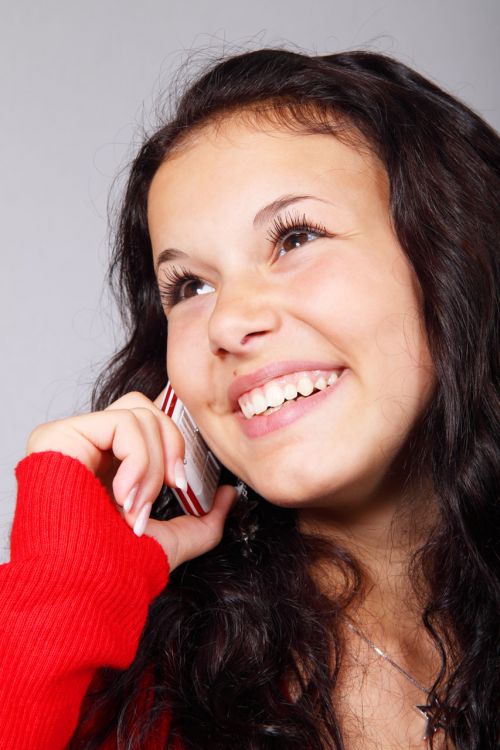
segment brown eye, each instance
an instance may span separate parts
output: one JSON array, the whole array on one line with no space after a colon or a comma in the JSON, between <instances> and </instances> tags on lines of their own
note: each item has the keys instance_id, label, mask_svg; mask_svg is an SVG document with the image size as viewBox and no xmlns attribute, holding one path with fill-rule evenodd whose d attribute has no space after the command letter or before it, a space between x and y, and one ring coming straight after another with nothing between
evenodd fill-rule
<instances>
[{"instance_id":1,"label":"brown eye","mask_svg":"<svg viewBox=\"0 0 500 750\"><path fill-rule=\"evenodd\" d=\"M180 285L179 292L181 299L187 299L193 296L195 296L203 292L197 290L200 286L204 285L202 281L197 279L187 281Z\"/></svg>"},{"instance_id":2,"label":"brown eye","mask_svg":"<svg viewBox=\"0 0 500 750\"><path fill-rule=\"evenodd\" d=\"M182 267L180 270L173 268L166 268L163 273L163 278L158 280L160 298L165 309L168 310L178 303L191 298L213 291L213 287L208 283L203 281ZM205 291L203 287L209 287Z\"/></svg>"},{"instance_id":3,"label":"brown eye","mask_svg":"<svg viewBox=\"0 0 500 750\"><path fill-rule=\"evenodd\" d=\"M303 230L305 231L295 231L288 234L285 238L281 244L284 249L288 252L298 247L307 242L309 237L310 238L314 239L319 235L314 232L310 232ZM283 254L280 249L279 256Z\"/></svg>"},{"instance_id":4,"label":"brown eye","mask_svg":"<svg viewBox=\"0 0 500 750\"><path fill-rule=\"evenodd\" d=\"M307 243L312 239L323 237L333 237L327 231L325 227L318 223L309 221L305 214L301 217L294 215L288 215L283 218L279 216L274 219L271 227L267 234L268 240L274 249L279 248L278 258L292 250L298 248Z\"/></svg>"}]
</instances>

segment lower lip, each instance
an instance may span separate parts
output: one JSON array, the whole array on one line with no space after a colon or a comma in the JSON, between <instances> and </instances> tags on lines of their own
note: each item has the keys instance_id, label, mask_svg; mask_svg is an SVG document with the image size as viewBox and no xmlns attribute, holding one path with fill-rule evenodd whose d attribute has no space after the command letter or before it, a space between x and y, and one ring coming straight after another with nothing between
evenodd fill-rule
<instances>
[{"instance_id":1,"label":"lower lip","mask_svg":"<svg viewBox=\"0 0 500 750\"><path fill-rule=\"evenodd\" d=\"M329 386L324 390L316 392L315 394L294 402L278 411L266 416L260 415L256 415L250 419L246 419L241 411L237 412L236 416L241 425L243 431L247 437L254 438L263 436L269 433L287 426L299 419L317 406L336 393L343 383L349 370L345 369L333 385Z\"/></svg>"}]
</instances>

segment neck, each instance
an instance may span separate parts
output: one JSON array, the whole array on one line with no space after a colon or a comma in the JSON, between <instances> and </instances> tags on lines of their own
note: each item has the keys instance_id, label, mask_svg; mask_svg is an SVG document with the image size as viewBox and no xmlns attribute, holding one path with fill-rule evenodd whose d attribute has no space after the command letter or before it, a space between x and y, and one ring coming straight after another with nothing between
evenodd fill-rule
<instances>
[{"instance_id":1,"label":"neck","mask_svg":"<svg viewBox=\"0 0 500 750\"><path fill-rule=\"evenodd\" d=\"M428 536L436 517L435 503L429 492L405 494L386 488L384 495L359 505L350 512L337 512L333 503L331 507L303 508L299 511L299 527L305 532L318 534L334 541L348 551L357 561L363 574L364 584L362 595L354 601L349 614L367 628L374 627L379 635L407 629L420 620L420 609L410 579L408 568L413 554ZM332 590L337 570L327 569L323 563L314 574L318 583L325 591Z\"/></svg>"},{"instance_id":2,"label":"neck","mask_svg":"<svg viewBox=\"0 0 500 750\"><path fill-rule=\"evenodd\" d=\"M301 530L328 538L348 551L356 560L363 576L362 590L353 600L345 613L360 630L424 685L431 684L441 665L437 653L421 621L422 604L416 595L409 573L409 565L415 552L425 541L436 520L436 505L430 492L405 497L387 494L384 501L372 502L352 513L336 513L334 508L304 508L299 511L299 525ZM311 571L318 586L329 597L342 590L345 582L337 565L329 565L323 561ZM358 637L352 633L345 633L348 640Z\"/></svg>"}]
</instances>

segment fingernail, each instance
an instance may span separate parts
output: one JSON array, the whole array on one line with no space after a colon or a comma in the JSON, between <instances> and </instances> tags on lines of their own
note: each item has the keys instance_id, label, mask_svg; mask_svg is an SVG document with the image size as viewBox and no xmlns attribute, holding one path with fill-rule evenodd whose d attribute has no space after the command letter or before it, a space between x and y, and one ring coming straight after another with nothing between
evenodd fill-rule
<instances>
[{"instance_id":1,"label":"fingernail","mask_svg":"<svg viewBox=\"0 0 500 750\"><path fill-rule=\"evenodd\" d=\"M184 492L187 492L187 480L183 460L181 459L177 459L174 469L174 475L175 483L176 487Z\"/></svg>"},{"instance_id":2,"label":"fingernail","mask_svg":"<svg viewBox=\"0 0 500 750\"><path fill-rule=\"evenodd\" d=\"M139 537L144 533L150 514L152 506L152 503L146 503L140 511L134 524L133 530L135 534Z\"/></svg>"},{"instance_id":3,"label":"fingernail","mask_svg":"<svg viewBox=\"0 0 500 750\"><path fill-rule=\"evenodd\" d=\"M129 493L124 503L123 507L125 512L129 512L131 509L136 495L138 490L139 485L135 485Z\"/></svg>"}]
</instances>

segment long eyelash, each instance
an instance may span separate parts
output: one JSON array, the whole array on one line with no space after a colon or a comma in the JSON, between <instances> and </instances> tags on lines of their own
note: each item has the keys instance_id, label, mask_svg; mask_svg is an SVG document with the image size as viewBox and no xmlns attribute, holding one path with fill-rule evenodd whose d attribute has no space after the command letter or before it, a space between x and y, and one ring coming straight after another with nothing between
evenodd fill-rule
<instances>
[{"instance_id":1,"label":"long eyelash","mask_svg":"<svg viewBox=\"0 0 500 750\"><path fill-rule=\"evenodd\" d=\"M298 214L287 214L284 219L280 216L274 218L272 226L266 236L270 243L274 246L279 240L283 240L290 231L316 233L328 237L328 233L324 226L318 223L308 221L304 213L301 218ZM200 279L191 273L185 268L181 266L179 270L176 268L168 268L163 271L166 280L158 280L159 293L162 304L165 308L169 308L176 304L179 300L179 292L181 285L187 281L197 281Z\"/></svg>"},{"instance_id":2,"label":"long eyelash","mask_svg":"<svg viewBox=\"0 0 500 750\"><path fill-rule=\"evenodd\" d=\"M310 232L324 235L328 235L326 228L320 224L308 221L304 213L301 218L298 214L287 214L284 219L280 216L274 218L272 226L266 236L270 243L274 246L279 240L283 240L286 235L292 230L302 232Z\"/></svg>"},{"instance_id":3,"label":"long eyelash","mask_svg":"<svg viewBox=\"0 0 500 750\"><path fill-rule=\"evenodd\" d=\"M158 285L160 298L163 306L167 308L172 307L179 300L179 291L181 284L187 281L195 281L199 279L182 266L179 271L175 268L166 268L163 272L166 280L159 280Z\"/></svg>"}]
</instances>

